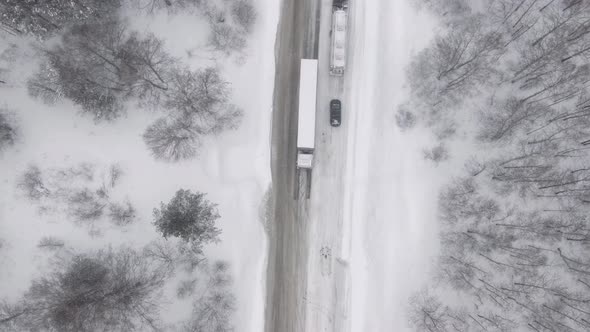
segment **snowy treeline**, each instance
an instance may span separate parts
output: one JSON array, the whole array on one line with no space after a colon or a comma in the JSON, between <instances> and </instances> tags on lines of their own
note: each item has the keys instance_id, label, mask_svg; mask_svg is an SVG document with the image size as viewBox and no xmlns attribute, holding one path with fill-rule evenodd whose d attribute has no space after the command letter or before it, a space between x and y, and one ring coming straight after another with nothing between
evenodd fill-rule
<instances>
[{"instance_id":1,"label":"snowy treeline","mask_svg":"<svg viewBox=\"0 0 590 332\"><path fill-rule=\"evenodd\" d=\"M411 299L410 320L417 331L586 331L590 329L590 209L590 165L588 155L590 147L590 66L587 61L590 54L590 2L575 0L513 0L475 1L449 0L420 2L439 16L443 29L427 49L418 54L408 70L412 98L402 109L416 114L418 121L431 127L441 140L450 140L458 133L465 133L474 143L474 157L466 161L463 175L451 181L440 194L441 250L434 289L417 294ZM465 119L478 119L476 124Z\"/></svg>"}]
</instances>

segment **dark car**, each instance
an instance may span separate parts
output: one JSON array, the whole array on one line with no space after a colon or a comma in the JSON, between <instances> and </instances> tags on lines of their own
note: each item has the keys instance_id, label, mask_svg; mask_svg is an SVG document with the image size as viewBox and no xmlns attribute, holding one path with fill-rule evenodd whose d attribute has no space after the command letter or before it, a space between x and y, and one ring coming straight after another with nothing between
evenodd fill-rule
<instances>
[{"instance_id":1,"label":"dark car","mask_svg":"<svg viewBox=\"0 0 590 332\"><path fill-rule=\"evenodd\" d=\"M340 126L341 122L341 104L340 100L334 99L330 101L330 122L331 126L337 127Z\"/></svg>"}]
</instances>

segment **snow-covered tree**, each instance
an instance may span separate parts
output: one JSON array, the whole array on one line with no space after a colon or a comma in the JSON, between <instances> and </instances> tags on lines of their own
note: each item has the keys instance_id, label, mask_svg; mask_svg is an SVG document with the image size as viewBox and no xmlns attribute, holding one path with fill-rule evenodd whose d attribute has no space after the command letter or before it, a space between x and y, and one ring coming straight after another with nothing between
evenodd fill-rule
<instances>
[{"instance_id":1,"label":"snow-covered tree","mask_svg":"<svg viewBox=\"0 0 590 332\"><path fill-rule=\"evenodd\" d=\"M65 28L73 24L91 20L98 20L116 14L120 6L120 0L79 0L75 1L63 0L2 0L0 3L0 23L9 29L15 32L25 34L32 34L41 39L46 38Z\"/></svg>"},{"instance_id":2,"label":"snow-covered tree","mask_svg":"<svg viewBox=\"0 0 590 332\"><path fill-rule=\"evenodd\" d=\"M159 311L158 295L166 276L149 260L134 250L124 248L104 250L83 254L76 254L72 256L59 256L52 272L34 280L21 302L16 306L11 307L9 315L0 318L0 324L13 324L21 330L74 331L95 331L99 330L120 331L142 331L157 328Z\"/></svg>"},{"instance_id":3,"label":"snow-covered tree","mask_svg":"<svg viewBox=\"0 0 590 332\"><path fill-rule=\"evenodd\" d=\"M189 190L179 189L168 204L161 203L160 208L153 211L155 221L153 222L160 233L165 237L175 237L194 244L199 247L207 243L217 241L219 235L221 231L214 224L220 216L215 205L207 200L204 193L198 192L194 193Z\"/></svg>"}]
</instances>

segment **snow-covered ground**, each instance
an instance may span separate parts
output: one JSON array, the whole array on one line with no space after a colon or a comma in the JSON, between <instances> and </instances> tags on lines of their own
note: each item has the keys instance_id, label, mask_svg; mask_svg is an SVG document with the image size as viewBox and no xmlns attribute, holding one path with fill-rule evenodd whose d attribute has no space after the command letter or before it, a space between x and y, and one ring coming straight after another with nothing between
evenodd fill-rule
<instances>
[{"instance_id":1,"label":"snow-covered ground","mask_svg":"<svg viewBox=\"0 0 590 332\"><path fill-rule=\"evenodd\" d=\"M351 331L409 331L405 314L408 298L427 282L432 259L437 251L436 205L438 190L444 178L441 174L444 170L434 168L422 158L422 148L429 144L430 135L420 129L403 133L396 127L393 115L398 105L403 102L407 92L404 88L405 69L413 54L425 46L431 37L434 23L430 17L418 14L408 1L394 1L382 0L369 3L359 2L356 7L356 28L351 38L358 42L362 39L362 47L354 47L350 67L352 71L351 110L353 119L349 120L348 157L346 178L351 180L345 188L344 206L350 207L344 215L345 234L342 258L348 260L351 271Z\"/></svg>"},{"instance_id":2,"label":"snow-covered ground","mask_svg":"<svg viewBox=\"0 0 590 332\"><path fill-rule=\"evenodd\" d=\"M232 102L244 109L245 116L238 130L225 133L208 141L196 160L174 164L155 161L142 141L142 133L158 114L130 108L127 117L110 124L96 124L78 113L74 106L66 102L53 106L47 106L29 98L22 86L0 89L0 105L13 110L21 125L22 141L0 155L0 238L3 243L0 253L0 299L14 300L28 288L32 279L42 274L48 257L36 246L42 236L55 236L64 240L67 246L80 250L123 244L138 247L158 237L152 226L152 209L169 200L179 188L205 192L209 200L218 204L220 215L221 243L206 247L206 254L211 259L227 260L231 265L237 302L234 324L238 331L262 331L263 325L267 241L258 210L263 196L270 183L270 158L269 137L274 75L274 45L280 1L256 0L258 19L247 49L244 63L221 57L215 61L232 86ZM138 219L135 224L122 230L106 224L100 236L90 236L87 228L78 226L60 214L40 214L16 189L16 180L30 163L35 163L42 169L73 166L80 162L90 162L101 167L116 163L122 167L124 174L116 195L128 198L137 210ZM165 39L167 47L174 55L185 58L195 69L205 63L199 54L189 57L189 51L204 45L205 27L201 18L182 14L174 17L163 15L137 19L133 26L146 29ZM191 306L171 304L175 308L164 319L171 322L187 318Z\"/></svg>"},{"instance_id":3,"label":"snow-covered ground","mask_svg":"<svg viewBox=\"0 0 590 332\"><path fill-rule=\"evenodd\" d=\"M395 123L394 115L398 105L404 102L408 94L405 88L405 69L414 54L427 45L436 26L431 18L419 13L406 1L354 1L349 8L349 42L347 68L343 79L327 75L331 1L323 0L320 34L318 94L316 129L316 152L308 219L309 235L308 286L304 297L307 331L409 331L406 314L409 297L429 280L429 271L438 248L436 208L439 187L448 176L448 169L435 166L423 159L422 149L433 143L433 137L427 130L418 128L402 133ZM341 98L343 107L343 126L333 129L328 122L328 101L333 98Z\"/></svg>"},{"instance_id":4,"label":"snow-covered ground","mask_svg":"<svg viewBox=\"0 0 590 332\"><path fill-rule=\"evenodd\" d=\"M349 260L351 271L351 331L402 331L409 330L405 313L409 296L425 284L433 258L437 250L436 201L441 178L432 165L423 160L421 150L428 142L430 136L419 130L403 133L396 127L393 116L398 104L402 103L407 93L404 88L405 68L413 54L425 46L431 37L434 25L430 17L419 15L408 1L395 1L382 0L357 4L355 40L362 40L363 46L354 48L351 67L353 79L351 95L354 119L350 123L347 178L352 179L345 191L345 204L351 208L345 216L345 225L349 230L350 246L344 246L342 257Z\"/></svg>"}]
</instances>

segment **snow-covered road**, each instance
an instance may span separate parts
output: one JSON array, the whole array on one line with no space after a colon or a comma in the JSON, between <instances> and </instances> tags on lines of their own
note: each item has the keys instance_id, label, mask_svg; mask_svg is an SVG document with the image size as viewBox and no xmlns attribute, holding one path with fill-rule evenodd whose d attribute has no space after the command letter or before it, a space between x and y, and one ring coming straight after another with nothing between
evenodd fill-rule
<instances>
[{"instance_id":1,"label":"snow-covered road","mask_svg":"<svg viewBox=\"0 0 590 332\"><path fill-rule=\"evenodd\" d=\"M405 315L408 297L426 282L430 260L436 250L435 204L438 185L433 169L422 160L421 150L429 136L419 133L400 133L394 122L394 111L404 98L404 70L414 52L427 43L433 24L424 16L419 16L407 2L383 0L367 2L352 1L349 10L349 42L347 70L343 79L327 75L328 61L331 0L322 0L319 55L318 112L316 123L316 162L314 167L308 226L309 232L308 286L305 295L307 331L408 331ZM343 103L343 127L331 128L328 122L328 101L339 97Z\"/></svg>"}]
</instances>

